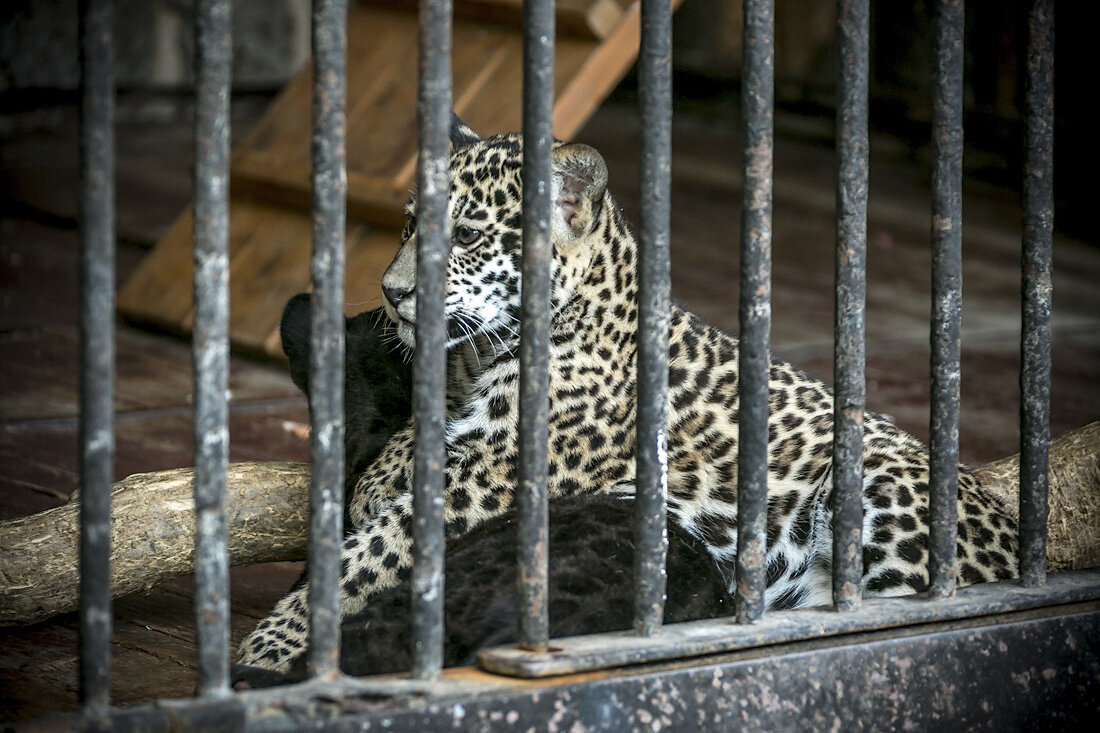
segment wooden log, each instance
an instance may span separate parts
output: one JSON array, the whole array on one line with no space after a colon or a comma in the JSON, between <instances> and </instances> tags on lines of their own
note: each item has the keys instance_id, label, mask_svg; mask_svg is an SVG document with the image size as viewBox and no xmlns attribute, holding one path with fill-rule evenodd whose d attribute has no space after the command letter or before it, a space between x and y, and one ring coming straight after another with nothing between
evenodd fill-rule
<instances>
[{"instance_id":1,"label":"wooden log","mask_svg":"<svg viewBox=\"0 0 1100 733\"><path fill-rule=\"evenodd\" d=\"M1083 428L1069 432L1053 440L1050 447L1049 475L1050 479L1047 553L1048 571L1100 567L1100 422L1093 422ZM1013 515L1018 517L1019 503L1019 454L978 467L975 471L987 487L1001 498Z\"/></svg>"},{"instance_id":2,"label":"wooden log","mask_svg":"<svg viewBox=\"0 0 1100 733\"><path fill-rule=\"evenodd\" d=\"M195 523L192 489L193 469L185 468L130 476L114 485L112 516L112 597L147 591L161 581L192 572ZM0 523L0 625L28 624L78 608L79 499L75 496L69 503L44 512ZM229 469L226 508L231 562L235 565L304 559L309 525L309 466L304 463L233 463Z\"/></svg>"},{"instance_id":3,"label":"wooden log","mask_svg":"<svg viewBox=\"0 0 1100 733\"><path fill-rule=\"evenodd\" d=\"M114 487L112 592L115 597L145 591L164 580L191 572L194 529L191 468L130 476ZM63 506L19 519L0 522L0 625L28 624L77 608L79 507L76 500ZM235 565L304 558L308 540L309 467L303 463L238 463L230 465L227 505L231 562ZM1051 572L1100 566L1100 425L1100 421L1062 436L1051 443L1048 565ZM1018 505L1018 455L975 469L986 484L1010 509Z\"/></svg>"}]
</instances>

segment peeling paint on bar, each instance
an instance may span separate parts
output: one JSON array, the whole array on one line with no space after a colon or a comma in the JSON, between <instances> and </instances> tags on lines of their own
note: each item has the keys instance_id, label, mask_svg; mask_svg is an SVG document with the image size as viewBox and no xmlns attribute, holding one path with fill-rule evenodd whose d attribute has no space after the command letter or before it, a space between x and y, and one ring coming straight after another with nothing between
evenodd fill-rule
<instances>
[{"instance_id":1,"label":"peeling paint on bar","mask_svg":"<svg viewBox=\"0 0 1100 733\"><path fill-rule=\"evenodd\" d=\"M956 587L957 502L959 454L958 450L961 340L960 335L962 274L961 263L961 197L963 142L963 0L937 0L934 13L935 39L935 76L933 92L933 181L931 234L933 246L932 281L930 450L929 490L929 579L931 595L936 598L951 597Z\"/></svg>"},{"instance_id":2,"label":"peeling paint on bar","mask_svg":"<svg viewBox=\"0 0 1100 733\"><path fill-rule=\"evenodd\" d=\"M1026 150L1024 192L1025 226L1022 263L1023 285L1021 368L1020 551L1020 577L1025 586L1042 585L1046 579L1046 568L1049 425L1051 374L1052 235L1053 229L1054 33L1053 0L1035 0L1029 15L1029 43L1027 61L1026 120Z\"/></svg>"},{"instance_id":3,"label":"peeling paint on bar","mask_svg":"<svg viewBox=\"0 0 1100 733\"><path fill-rule=\"evenodd\" d=\"M635 593L634 630L645 637L658 633L663 620L666 589L667 523L667 434L668 368L670 313L670 259L669 252L672 96L671 61L671 10L669 0L642 0L641 13L642 33L639 66L639 89L643 138L641 154L641 224L639 232L639 286L638 383L635 527Z\"/></svg>"},{"instance_id":4,"label":"peeling paint on bar","mask_svg":"<svg viewBox=\"0 0 1100 733\"><path fill-rule=\"evenodd\" d=\"M523 80L523 235L519 410L519 435L517 505L519 643L522 648L545 651L549 635L548 563L549 543L547 499L551 261L551 160L554 89L555 14L553 0L525 0L523 11L524 61Z\"/></svg>"},{"instance_id":5,"label":"peeling paint on bar","mask_svg":"<svg viewBox=\"0 0 1100 733\"><path fill-rule=\"evenodd\" d=\"M110 587L111 494L114 466L114 425L113 412L115 355L114 336L115 252L114 195L114 132L113 3L109 0L82 0L80 7L81 108L80 113L80 195L79 208L81 249L80 474L81 487L80 594L80 702L87 714L103 714L109 706L112 617Z\"/></svg>"},{"instance_id":6,"label":"peeling paint on bar","mask_svg":"<svg viewBox=\"0 0 1100 733\"><path fill-rule=\"evenodd\" d=\"M413 652L413 678L421 680L436 680L443 665L443 555L445 550L443 508L445 449L444 445L446 368L444 306L446 268L449 250L450 224L448 220L449 166L449 138L452 112L451 67L452 31L452 0L422 0L419 11L420 47L420 82L418 103L419 153L417 216L417 271L413 409L415 428L412 600Z\"/></svg>"},{"instance_id":7,"label":"peeling paint on bar","mask_svg":"<svg viewBox=\"0 0 1100 733\"><path fill-rule=\"evenodd\" d=\"M738 492L738 536L735 601L738 622L753 623L763 616L765 584L767 464L771 270L774 62L774 0L744 0L743 116L744 144L743 156L744 184L741 212L741 255L740 304Z\"/></svg>"},{"instance_id":8,"label":"peeling paint on bar","mask_svg":"<svg viewBox=\"0 0 1100 733\"><path fill-rule=\"evenodd\" d=\"M192 352L194 379L195 495L196 514L195 565L196 584L195 605L199 695L216 696L229 693L229 571L225 515L225 498L229 443L227 393L229 365L229 316L228 195L230 120L229 111L232 57L230 0L199 0L196 6L195 33L195 74L196 82L194 202L194 318Z\"/></svg>"},{"instance_id":9,"label":"peeling paint on bar","mask_svg":"<svg viewBox=\"0 0 1100 733\"><path fill-rule=\"evenodd\" d=\"M310 638L309 665L311 675L330 675L338 670L340 634L340 557L343 533L344 463L344 260L346 205L345 132L345 73L347 0L314 0L312 27L313 67L312 201L312 295L310 345L311 472L309 574Z\"/></svg>"},{"instance_id":10,"label":"peeling paint on bar","mask_svg":"<svg viewBox=\"0 0 1100 733\"><path fill-rule=\"evenodd\" d=\"M862 574L863 419L865 404L865 315L868 171L869 150L868 121L869 0L840 0L838 9L839 82L837 106L837 216L835 320L833 482L833 602L838 611L859 608Z\"/></svg>"}]
</instances>

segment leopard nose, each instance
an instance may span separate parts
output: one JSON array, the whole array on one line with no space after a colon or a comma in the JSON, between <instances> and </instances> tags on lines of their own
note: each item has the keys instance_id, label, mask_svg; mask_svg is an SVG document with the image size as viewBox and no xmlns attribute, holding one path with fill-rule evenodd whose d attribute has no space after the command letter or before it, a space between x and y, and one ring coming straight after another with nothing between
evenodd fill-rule
<instances>
[{"instance_id":1,"label":"leopard nose","mask_svg":"<svg viewBox=\"0 0 1100 733\"><path fill-rule=\"evenodd\" d=\"M395 309L408 295L410 295L413 291L412 289L400 288L395 288L383 286L383 292L385 297Z\"/></svg>"}]
</instances>

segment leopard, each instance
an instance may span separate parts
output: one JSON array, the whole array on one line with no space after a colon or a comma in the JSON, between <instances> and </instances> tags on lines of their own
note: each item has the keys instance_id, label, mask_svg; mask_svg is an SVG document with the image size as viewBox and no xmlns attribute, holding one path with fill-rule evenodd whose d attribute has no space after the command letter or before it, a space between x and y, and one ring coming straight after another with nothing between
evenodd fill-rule
<instances>
[{"instance_id":1,"label":"leopard","mask_svg":"<svg viewBox=\"0 0 1100 733\"><path fill-rule=\"evenodd\" d=\"M522 252L522 134L509 132L483 138L455 117L450 133L448 208L451 245L446 265L445 301L447 396L444 516L448 539L455 539L510 508L517 484ZM549 400L547 492L555 498L589 492L634 493L639 291L639 243L609 188L607 164L598 151L582 143L554 141L551 152ZM668 519L698 539L732 586L737 558L738 340L673 302L668 315L668 397L665 429ZM769 366L764 609L821 606L832 602L832 483L833 397L829 385L772 356ZM923 443L878 413L863 411L862 595L895 597L928 590L929 452ZM341 546L340 611L346 616L362 611L372 596L410 577L414 433L411 425L396 434L358 481L347 511L354 525ZM958 466L957 556L952 570L959 585L1010 579L1017 574L1015 521L968 467ZM306 648L308 635L307 588L299 587L285 596L239 647L240 662L284 672ZM412 191L398 251L382 278L383 306L400 342L415 350L417 191Z\"/></svg>"},{"instance_id":2,"label":"leopard","mask_svg":"<svg viewBox=\"0 0 1100 733\"><path fill-rule=\"evenodd\" d=\"M632 524L634 504L631 498L605 493L585 493L549 501L548 621L550 633L554 638L628 629L632 626L635 552ZM478 526L448 545L445 558L444 639L443 663L446 667L472 664L480 649L510 645L517 641L517 518L515 508ZM396 424L411 417L411 364L387 337L384 311L376 309L345 320L345 408L348 415L344 442L351 478L358 474L351 464L371 459L394 432ZM377 594L363 610L342 620L340 669L347 675L362 676L409 671L412 667L411 588L407 581ZM674 525L668 531L666 624L729 615L733 609L726 582L698 539ZM309 396L310 295L298 294L286 304L279 329L292 381ZM306 655L299 655L285 674L257 667L235 666L232 672L234 689L241 690L288 684L308 678Z\"/></svg>"}]
</instances>

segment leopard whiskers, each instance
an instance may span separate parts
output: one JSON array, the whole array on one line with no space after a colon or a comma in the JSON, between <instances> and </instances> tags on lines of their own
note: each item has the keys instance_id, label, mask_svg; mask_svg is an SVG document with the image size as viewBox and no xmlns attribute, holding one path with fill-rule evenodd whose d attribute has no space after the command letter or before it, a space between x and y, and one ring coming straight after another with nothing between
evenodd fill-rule
<instances>
[{"instance_id":1,"label":"leopard whiskers","mask_svg":"<svg viewBox=\"0 0 1100 733\"><path fill-rule=\"evenodd\" d=\"M474 354L478 369L482 368L480 357L480 351L477 346L476 339L475 324L471 322L469 316L461 311L456 311L453 315L454 321L464 333L463 341L468 341Z\"/></svg>"}]
</instances>

